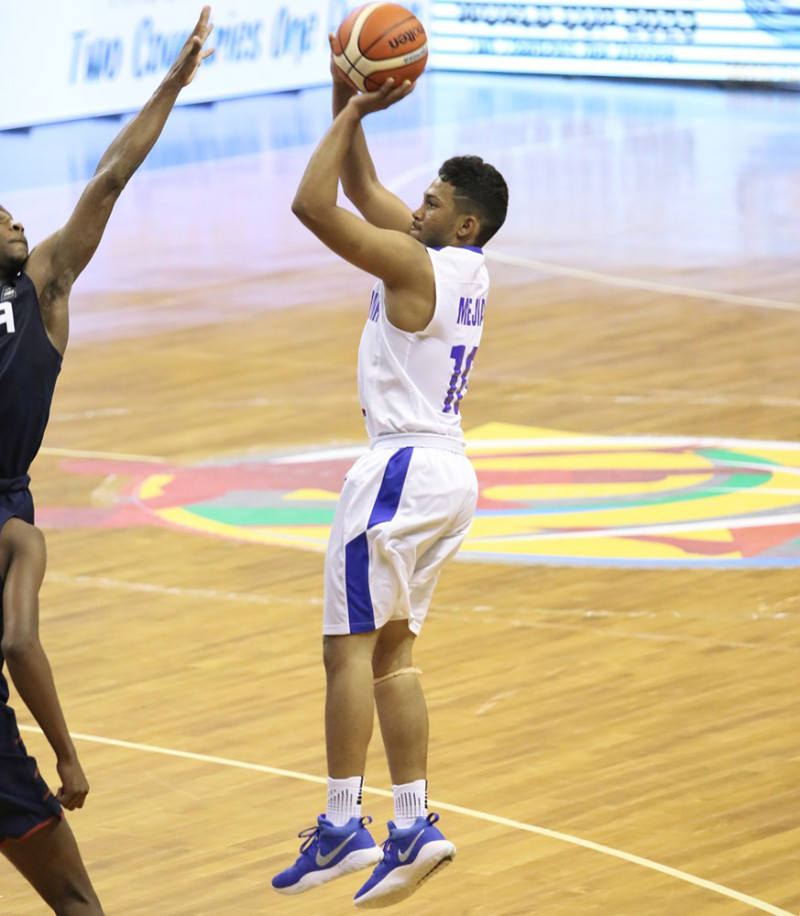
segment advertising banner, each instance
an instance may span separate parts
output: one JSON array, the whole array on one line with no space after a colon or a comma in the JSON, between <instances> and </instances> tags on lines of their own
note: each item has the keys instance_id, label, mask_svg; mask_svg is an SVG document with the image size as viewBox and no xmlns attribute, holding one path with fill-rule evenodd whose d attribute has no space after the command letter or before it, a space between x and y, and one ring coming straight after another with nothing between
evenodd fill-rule
<instances>
[{"instance_id":1,"label":"advertising banner","mask_svg":"<svg viewBox=\"0 0 800 916\"><path fill-rule=\"evenodd\" d=\"M545 2L462 0L431 0L428 25L433 50L432 65L437 69L713 81L791 83L800 82L800 0L708 0L680 3L650 0L640 4L626 0L599 2Z\"/></svg>"},{"instance_id":2,"label":"advertising banner","mask_svg":"<svg viewBox=\"0 0 800 916\"><path fill-rule=\"evenodd\" d=\"M3 39L3 53L0 57L0 129L137 110L158 84L196 22L203 0L3 0L0 4L0 33ZM330 80L328 34L357 3L326 0L217 0L212 7L214 30L208 43L216 47L216 53L206 61L192 85L181 94L180 104L325 84Z\"/></svg>"}]
</instances>

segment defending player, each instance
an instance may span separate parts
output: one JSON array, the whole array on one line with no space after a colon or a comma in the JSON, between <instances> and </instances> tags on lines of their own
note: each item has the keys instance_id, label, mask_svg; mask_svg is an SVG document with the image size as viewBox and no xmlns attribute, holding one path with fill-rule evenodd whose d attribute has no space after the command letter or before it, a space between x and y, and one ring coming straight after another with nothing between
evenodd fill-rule
<instances>
[{"instance_id":1,"label":"defending player","mask_svg":"<svg viewBox=\"0 0 800 916\"><path fill-rule=\"evenodd\" d=\"M388 83L377 93L356 94L339 79L334 65L334 122L311 158L293 203L293 212L328 248L377 278L358 355L359 392L371 445L346 476L326 553L323 634L327 684L325 716L328 777L327 813L300 835L305 838L297 863L272 879L278 892L296 894L363 867L377 866L353 900L359 907L387 906L410 896L424 880L452 859L456 849L434 825L439 817L427 811L428 716L412 653L443 564L456 553L471 523L477 499L477 478L464 450L459 410L480 340L489 285L482 247L505 220L509 192L500 173L477 156L456 157L445 162L414 212L379 183L361 125L362 117L401 101L413 87ZM361 791L375 703L392 780L395 816L381 852L361 816ZM338 180L364 219L337 205Z\"/></svg>"},{"instance_id":2,"label":"defending player","mask_svg":"<svg viewBox=\"0 0 800 916\"><path fill-rule=\"evenodd\" d=\"M68 301L72 285L94 254L117 198L158 138L182 88L190 83L202 61L214 50L202 50L211 30L208 7L204 7L196 26L160 86L140 112L123 129L105 153L66 225L29 252L23 226L0 206L0 560L0 850L56 913L66 916L99 916L103 912L62 809L82 808L89 789L59 703L51 670L38 636L38 593L46 568L44 536L35 525L28 470L42 442L54 389L68 339ZM21 741L2 668L4 660L19 695L41 727L56 756L60 787L53 796Z\"/></svg>"}]
</instances>

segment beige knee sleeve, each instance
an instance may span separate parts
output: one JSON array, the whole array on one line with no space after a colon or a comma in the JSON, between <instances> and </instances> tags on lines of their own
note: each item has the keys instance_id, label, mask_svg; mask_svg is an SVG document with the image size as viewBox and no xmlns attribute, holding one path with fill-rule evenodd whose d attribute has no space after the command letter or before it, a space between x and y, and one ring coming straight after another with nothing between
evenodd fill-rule
<instances>
[{"instance_id":1,"label":"beige knee sleeve","mask_svg":"<svg viewBox=\"0 0 800 916\"><path fill-rule=\"evenodd\" d=\"M374 686L386 681L402 675L413 674L420 675L423 670L413 667L405 667L375 679L374 680Z\"/></svg>"}]
</instances>

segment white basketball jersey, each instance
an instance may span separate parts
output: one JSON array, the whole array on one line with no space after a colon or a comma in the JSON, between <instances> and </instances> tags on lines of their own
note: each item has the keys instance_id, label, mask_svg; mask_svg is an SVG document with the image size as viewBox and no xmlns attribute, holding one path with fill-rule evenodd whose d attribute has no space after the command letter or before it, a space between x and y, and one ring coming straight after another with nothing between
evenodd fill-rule
<instances>
[{"instance_id":1,"label":"white basketball jersey","mask_svg":"<svg viewBox=\"0 0 800 916\"><path fill-rule=\"evenodd\" d=\"M384 435L417 433L441 435L462 439L460 408L481 337L489 280L482 249L473 247L447 247L427 250L432 262L435 281L435 310L429 325L420 332L407 332L394 327L386 317L384 284L379 280L373 289L368 319L360 343L358 359L358 387L368 433L371 439Z\"/></svg>"}]
</instances>

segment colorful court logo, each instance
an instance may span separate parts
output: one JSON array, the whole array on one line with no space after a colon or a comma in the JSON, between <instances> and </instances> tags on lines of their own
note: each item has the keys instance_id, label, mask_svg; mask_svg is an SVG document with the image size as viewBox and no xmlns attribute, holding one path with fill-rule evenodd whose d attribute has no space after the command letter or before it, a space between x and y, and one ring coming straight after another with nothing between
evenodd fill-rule
<instances>
[{"instance_id":1,"label":"colorful court logo","mask_svg":"<svg viewBox=\"0 0 800 916\"><path fill-rule=\"evenodd\" d=\"M468 452L478 472L480 495L476 519L459 555L461 559L504 563L660 567L800 567L800 443L690 438L584 436L520 426L489 424L467 433ZM196 467L169 468L140 475L119 512L108 514L102 525L141 523L143 511L152 521L204 533L268 544L323 551L345 472L363 447L274 456L244 457Z\"/></svg>"}]
</instances>

